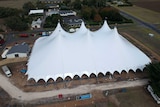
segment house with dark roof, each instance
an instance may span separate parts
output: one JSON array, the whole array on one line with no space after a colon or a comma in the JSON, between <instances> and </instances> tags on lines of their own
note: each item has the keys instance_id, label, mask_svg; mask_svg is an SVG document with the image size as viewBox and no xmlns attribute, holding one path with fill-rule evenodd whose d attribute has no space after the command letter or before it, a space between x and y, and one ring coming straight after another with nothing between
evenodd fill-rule
<instances>
[{"instance_id":1,"label":"house with dark roof","mask_svg":"<svg viewBox=\"0 0 160 107\"><path fill-rule=\"evenodd\" d=\"M24 43L21 44L17 44L14 46L7 52L6 57L6 58L10 58L23 57L27 57L29 55L30 49L29 45L24 42Z\"/></svg>"},{"instance_id":2,"label":"house with dark roof","mask_svg":"<svg viewBox=\"0 0 160 107\"><path fill-rule=\"evenodd\" d=\"M68 17L63 17L63 24L67 25L71 27L80 27L82 22L82 19L76 16L66 16Z\"/></svg>"},{"instance_id":3,"label":"house with dark roof","mask_svg":"<svg viewBox=\"0 0 160 107\"><path fill-rule=\"evenodd\" d=\"M59 12L60 16L76 16L76 12L71 10L60 10Z\"/></svg>"}]
</instances>

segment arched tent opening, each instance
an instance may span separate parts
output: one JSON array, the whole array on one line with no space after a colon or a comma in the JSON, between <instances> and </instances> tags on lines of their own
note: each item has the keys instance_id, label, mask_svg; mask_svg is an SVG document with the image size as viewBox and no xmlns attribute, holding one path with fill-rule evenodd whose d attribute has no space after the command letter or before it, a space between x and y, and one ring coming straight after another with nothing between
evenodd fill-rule
<instances>
[{"instance_id":1,"label":"arched tent opening","mask_svg":"<svg viewBox=\"0 0 160 107\"><path fill-rule=\"evenodd\" d=\"M124 69L123 71L122 69L121 74L125 74L126 76L127 73Z\"/></svg>"},{"instance_id":2,"label":"arched tent opening","mask_svg":"<svg viewBox=\"0 0 160 107\"><path fill-rule=\"evenodd\" d=\"M84 74L80 77L83 79L88 79L88 76L85 74Z\"/></svg>"},{"instance_id":3,"label":"arched tent opening","mask_svg":"<svg viewBox=\"0 0 160 107\"><path fill-rule=\"evenodd\" d=\"M99 78L104 77L104 74L101 72L99 72L97 77L101 77Z\"/></svg>"},{"instance_id":4,"label":"arched tent opening","mask_svg":"<svg viewBox=\"0 0 160 107\"><path fill-rule=\"evenodd\" d=\"M143 72L142 73L144 77L142 78L146 78L149 77L149 73L146 67L144 69L143 67Z\"/></svg>"},{"instance_id":5,"label":"arched tent opening","mask_svg":"<svg viewBox=\"0 0 160 107\"><path fill-rule=\"evenodd\" d=\"M56 80L56 82L63 82L63 81L62 77L58 77Z\"/></svg>"},{"instance_id":6,"label":"arched tent opening","mask_svg":"<svg viewBox=\"0 0 160 107\"><path fill-rule=\"evenodd\" d=\"M134 79L136 76L135 70L134 72L131 68L128 72L129 79Z\"/></svg>"},{"instance_id":7,"label":"arched tent opening","mask_svg":"<svg viewBox=\"0 0 160 107\"><path fill-rule=\"evenodd\" d=\"M114 71L113 76L115 79L119 80L120 78L120 73L118 71Z\"/></svg>"},{"instance_id":8,"label":"arched tent opening","mask_svg":"<svg viewBox=\"0 0 160 107\"><path fill-rule=\"evenodd\" d=\"M77 75L76 74L73 78L73 80L79 80L81 78Z\"/></svg>"},{"instance_id":9,"label":"arched tent opening","mask_svg":"<svg viewBox=\"0 0 160 107\"><path fill-rule=\"evenodd\" d=\"M67 78L66 76L64 80L67 81L71 81L73 79L69 76L67 76Z\"/></svg>"},{"instance_id":10,"label":"arched tent opening","mask_svg":"<svg viewBox=\"0 0 160 107\"><path fill-rule=\"evenodd\" d=\"M135 71L131 69L127 72L130 73L134 73L135 75Z\"/></svg>"},{"instance_id":11,"label":"arched tent opening","mask_svg":"<svg viewBox=\"0 0 160 107\"><path fill-rule=\"evenodd\" d=\"M136 72L136 74L141 74L142 72L142 70L141 69L137 69Z\"/></svg>"},{"instance_id":12,"label":"arched tent opening","mask_svg":"<svg viewBox=\"0 0 160 107\"><path fill-rule=\"evenodd\" d=\"M138 78L142 78L143 76L143 71L141 69L137 69L136 72L136 77Z\"/></svg>"},{"instance_id":13,"label":"arched tent opening","mask_svg":"<svg viewBox=\"0 0 160 107\"><path fill-rule=\"evenodd\" d=\"M148 71L146 67L144 67L143 70L143 72L147 72L148 74Z\"/></svg>"},{"instance_id":14,"label":"arched tent opening","mask_svg":"<svg viewBox=\"0 0 160 107\"><path fill-rule=\"evenodd\" d=\"M119 75L121 74L117 71L114 71L113 75Z\"/></svg>"},{"instance_id":15,"label":"arched tent opening","mask_svg":"<svg viewBox=\"0 0 160 107\"><path fill-rule=\"evenodd\" d=\"M54 82L53 78L49 78L47 82L48 83L54 83Z\"/></svg>"},{"instance_id":16,"label":"arched tent opening","mask_svg":"<svg viewBox=\"0 0 160 107\"><path fill-rule=\"evenodd\" d=\"M120 75L121 77L121 79L125 80L123 79L128 79L127 72L124 70L122 70Z\"/></svg>"},{"instance_id":17,"label":"arched tent opening","mask_svg":"<svg viewBox=\"0 0 160 107\"><path fill-rule=\"evenodd\" d=\"M36 82L39 84L46 84L46 83L44 79L40 79Z\"/></svg>"},{"instance_id":18,"label":"arched tent opening","mask_svg":"<svg viewBox=\"0 0 160 107\"><path fill-rule=\"evenodd\" d=\"M111 74L108 70L105 75L106 75L107 78L112 79L113 76L112 73Z\"/></svg>"},{"instance_id":19,"label":"arched tent opening","mask_svg":"<svg viewBox=\"0 0 160 107\"><path fill-rule=\"evenodd\" d=\"M29 85L31 85L36 84L36 83L35 79L31 78L28 80Z\"/></svg>"},{"instance_id":20,"label":"arched tent opening","mask_svg":"<svg viewBox=\"0 0 160 107\"><path fill-rule=\"evenodd\" d=\"M90 74L90 78L96 78L96 74L92 73Z\"/></svg>"},{"instance_id":21,"label":"arched tent opening","mask_svg":"<svg viewBox=\"0 0 160 107\"><path fill-rule=\"evenodd\" d=\"M105 75L107 76L112 75L108 70Z\"/></svg>"}]
</instances>

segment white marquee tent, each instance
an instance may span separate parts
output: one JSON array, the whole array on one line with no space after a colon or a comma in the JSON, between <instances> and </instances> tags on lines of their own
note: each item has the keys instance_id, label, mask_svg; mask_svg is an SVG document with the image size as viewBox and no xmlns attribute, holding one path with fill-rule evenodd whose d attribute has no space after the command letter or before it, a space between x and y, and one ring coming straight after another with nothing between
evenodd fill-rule
<instances>
[{"instance_id":1,"label":"white marquee tent","mask_svg":"<svg viewBox=\"0 0 160 107\"><path fill-rule=\"evenodd\" d=\"M44 79L46 81L51 78L55 80L59 77L66 78L64 77L70 76L72 79L77 74L80 78L84 73L88 76L93 73L97 75L100 72L104 74L108 71L112 73L115 71L121 72L123 70L129 71L131 69L135 71L137 69L143 69L146 65L152 61L141 51L124 38L117 32L117 28L111 29L108 25L106 20L103 25L99 30L95 31L91 31L86 28L83 21L80 28L80 29L74 33L69 33L63 30L59 22L56 28L50 36L46 37L41 37L37 39L33 47L31 55L28 61L28 69L26 74L28 75L28 79L33 78L36 82L40 79Z\"/></svg>"}]
</instances>

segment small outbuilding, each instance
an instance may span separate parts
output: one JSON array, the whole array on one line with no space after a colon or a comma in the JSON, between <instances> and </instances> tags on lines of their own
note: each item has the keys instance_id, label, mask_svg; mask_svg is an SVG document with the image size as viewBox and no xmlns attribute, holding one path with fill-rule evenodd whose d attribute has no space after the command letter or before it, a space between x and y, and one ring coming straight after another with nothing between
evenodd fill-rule
<instances>
[{"instance_id":1,"label":"small outbuilding","mask_svg":"<svg viewBox=\"0 0 160 107\"><path fill-rule=\"evenodd\" d=\"M25 43L21 43L23 44L17 44L14 46L7 52L6 57L6 58L10 58L23 57L27 57L29 55L30 49L29 45Z\"/></svg>"},{"instance_id":2,"label":"small outbuilding","mask_svg":"<svg viewBox=\"0 0 160 107\"><path fill-rule=\"evenodd\" d=\"M44 14L44 9L40 9L36 10L30 10L29 15L34 14Z\"/></svg>"},{"instance_id":3,"label":"small outbuilding","mask_svg":"<svg viewBox=\"0 0 160 107\"><path fill-rule=\"evenodd\" d=\"M32 21L31 28L32 29L41 28L42 21L39 17L36 21Z\"/></svg>"}]
</instances>

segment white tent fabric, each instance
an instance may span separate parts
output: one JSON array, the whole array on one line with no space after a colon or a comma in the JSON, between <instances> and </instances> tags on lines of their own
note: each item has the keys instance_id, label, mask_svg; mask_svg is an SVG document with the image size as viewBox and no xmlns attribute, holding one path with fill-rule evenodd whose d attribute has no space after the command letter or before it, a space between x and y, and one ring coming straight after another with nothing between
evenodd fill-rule
<instances>
[{"instance_id":1,"label":"white tent fabric","mask_svg":"<svg viewBox=\"0 0 160 107\"><path fill-rule=\"evenodd\" d=\"M97 75L101 72L104 74L108 71L112 73L115 71L121 72L123 70L129 71L131 69L135 71L137 69L143 69L146 65L152 61L141 51L124 38L117 32L117 28L111 29L108 25L106 20L103 25L99 30L95 31L91 31L86 28L83 21L79 30L74 33L69 33L63 30L63 29L59 23L51 35L47 37L41 37L37 39L33 47L31 55L28 61L28 69L26 73L28 75L28 79L32 78L36 81L43 78L47 83L47 80L51 78L55 80L59 77L64 78L68 76L72 78L77 74L80 78L84 73L88 76L93 73Z\"/></svg>"}]
</instances>

